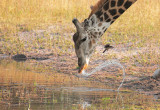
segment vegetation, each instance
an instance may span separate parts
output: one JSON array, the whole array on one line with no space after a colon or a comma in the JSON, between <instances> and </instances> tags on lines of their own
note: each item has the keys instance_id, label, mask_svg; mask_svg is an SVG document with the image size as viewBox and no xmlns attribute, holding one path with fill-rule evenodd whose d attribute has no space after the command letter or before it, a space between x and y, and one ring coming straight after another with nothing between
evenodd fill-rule
<instances>
[{"instance_id":1,"label":"vegetation","mask_svg":"<svg viewBox=\"0 0 160 110\"><path fill-rule=\"evenodd\" d=\"M29 31L37 29L46 29L47 26L54 25L58 25L51 31L63 33L69 32L73 32L74 28L71 23L72 19L76 16L81 21L88 17L90 10L90 5L95 4L98 0L92 1L94 0L81 0L77 2L76 0L38 0L23 0L19 1L15 0L1 0L0 3L0 29L1 41L4 41L1 46L6 48L1 49L2 53L6 53L7 50L13 50L9 53L17 53L17 51L24 52L25 45L23 41L19 39L17 33L20 32ZM149 42L159 45L160 39L159 41L160 19L160 0L139 0L109 28L108 32L110 32L114 35L111 37L103 37L103 43L109 42L113 44L126 43L132 42L134 45L134 47L142 47ZM6 43L11 44L16 44L13 48L6 44ZM66 46L71 43L64 42ZM15 52L12 51L18 48ZM47 46L45 44L42 48ZM65 27L63 29L60 27Z\"/></svg>"},{"instance_id":2,"label":"vegetation","mask_svg":"<svg viewBox=\"0 0 160 110\"><path fill-rule=\"evenodd\" d=\"M58 84L63 85L69 85L73 86L73 82L76 86L78 85L90 87L93 85L102 88L105 84L93 82L95 81L80 80L68 75L77 72L76 67L76 59L74 51L74 45L72 39L73 32L75 32L75 28L71 21L75 17L82 21L87 18L90 12L90 5L94 5L98 0L23 0L0 0L0 54L5 54L12 55L20 53L29 56L36 56L44 54L50 57L49 55L53 56L51 61L47 61L47 64L43 62L30 61L28 66L27 64L12 62L16 64L9 63L5 60L0 62L0 83L9 85L11 84L24 83L28 84L26 88L16 90L19 94L23 94L19 96L17 95L15 99L21 97L16 104L26 103L30 103L30 97L35 97L40 104L39 96L36 94L30 94L26 99L21 96L26 93L22 91L29 90L28 85L32 85L31 90L33 92L38 92L37 85L45 84L48 85ZM139 0L117 20L112 25L103 36L99 44L102 46L108 43L112 45L115 49L110 51L103 55L100 49L96 51L91 60L100 59L106 60L115 58L117 59L126 66L126 73L137 76L151 75L155 70L159 64L160 60L160 0ZM143 106L141 106L144 101L142 97L132 97L129 99L125 97L125 108L138 109L147 109L146 107L151 106L149 109L153 109L152 106L153 103L148 102ZM101 104L99 107L95 104L87 108L88 110L93 109L107 109L108 103L112 103L109 108L118 108L118 102L114 101L110 97L99 100ZM111 80L118 85L120 85L116 82L121 81L120 76L122 72L119 70L116 77L111 74L106 74L103 76L96 75L93 80L100 80L100 82L104 82L107 78L115 80ZM15 92L9 88L5 91L0 91L0 100L3 104L3 92L8 95L4 96L5 102L12 103L11 97L12 91L14 97ZM48 101L56 104L59 99L54 98L54 94ZM20 66L21 65L26 68L22 68L22 73L16 68L12 65ZM46 103L47 97L45 96L46 92L42 90L42 96L46 100L42 100L42 102ZM92 64L92 69L99 64ZM75 109L79 109L79 105L72 108ZM126 104L133 99L131 104ZM38 74L30 71L35 71L40 73ZM68 73L67 75L58 73ZM111 86L113 85L109 79ZM136 101L140 99L140 103ZM39 63L45 64L43 66ZM102 73L106 70L99 72ZM45 73L47 74L40 74Z\"/></svg>"},{"instance_id":3,"label":"vegetation","mask_svg":"<svg viewBox=\"0 0 160 110\"><path fill-rule=\"evenodd\" d=\"M81 0L77 2L76 0L44 0L23 0L19 1L15 0L1 0L0 3L0 23L1 31L17 32L18 31L25 31L33 29L36 26L41 26L56 23L62 23L71 22L72 18L77 17L83 19L87 16L88 16L90 8L89 9L89 5L93 4L93 0L87 0L89 1L84 0ZM96 2L95 0L94 3Z\"/></svg>"},{"instance_id":4,"label":"vegetation","mask_svg":"<svg viewBox=\"0 0 160 110\"><path fill-rule=\"evenodd\" d=\"M73 32L76 30L71 21L75 16L81 21L88 17L90 10L90 5L94 5L98 0L92 1L94 0L81 0L77 2L76 0L27 0L23 0L19 1L15 0L1 0L0 3L0 52L2 54L11 54L11 55L19 53L26 54L30 55L30 53L44 51L43 53L47 51L51 51L55 55L70 55L74 53L74 47L72 39ZM160 40L160 36L159 32L160 28L160 0L139 0L130 8L114 23L110 27L102 38L100 45L104 45L107 43L109 43L115 47L119 52L110 52L106 55L104 59L111 59L115 58L120 60L121 62L128 63L134 68L140 66L159 65L160 59L159 54ZM102 57L98 50L93 58ZM157 66L153 67L157 69Z\"/></svg>"}]
</instances>

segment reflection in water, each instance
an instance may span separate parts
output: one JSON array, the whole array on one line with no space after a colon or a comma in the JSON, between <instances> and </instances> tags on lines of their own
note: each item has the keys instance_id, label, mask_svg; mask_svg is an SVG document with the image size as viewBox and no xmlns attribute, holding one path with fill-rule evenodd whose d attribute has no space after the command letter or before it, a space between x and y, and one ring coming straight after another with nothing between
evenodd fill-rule
<instances>
[{"instance_id":1,"label":"reflection in water","mask_svg":"<svg viewBox=\"0 0 160 110\"><path fill-rule=\"evenodd\" d=\"M96 109L100 110L105 109L147 109L145 108L152 109L156 109L160 107L158 104L160 101L159 99L155 100L154 101L153 96L148 96L136 93L137 92L121 92L119 93L105 89L100 89L95 87L95 82L92 87L85 86L84 88L84 83L78 83L84 80L78 80L73 78L69 80L69 77L65 76L66 75L58 74L50 75L43 73L36 73L22 69L21 66L25 63L19 63L3 61L4 62L0 61L0 106L2 110L10 109L23 110L41 110L39 109L46 110L77 110L82 109L91 110ZM62 84L63 83L68 83L68 85ZM89 82L85 83L85 84L89 84ZM76 87L74 84L72 83L76 83Z\"/></svg>"}]
</instances>

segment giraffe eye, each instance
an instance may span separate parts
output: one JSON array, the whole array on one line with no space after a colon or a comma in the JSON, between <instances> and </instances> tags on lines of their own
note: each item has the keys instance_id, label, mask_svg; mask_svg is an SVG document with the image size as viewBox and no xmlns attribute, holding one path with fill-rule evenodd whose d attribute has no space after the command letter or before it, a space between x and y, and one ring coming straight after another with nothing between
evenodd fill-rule
<instances>
[{"instance_id":1,"label":"giraffe eye","mask_svg":"<svg viewBox=\"0 0 160 110\"><path fill-rule=\"evenodd\" d=\"M82 39L81 42L82 42L86 41L87 37L86 37Z\"/></svg>"}]
</instances>

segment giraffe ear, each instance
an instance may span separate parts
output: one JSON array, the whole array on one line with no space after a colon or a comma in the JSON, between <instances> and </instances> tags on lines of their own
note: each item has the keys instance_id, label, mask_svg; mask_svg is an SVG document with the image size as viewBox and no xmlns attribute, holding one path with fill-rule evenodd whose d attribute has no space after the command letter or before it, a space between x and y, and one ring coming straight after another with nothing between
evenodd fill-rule
<instances>
[{"instance_id":1,"label":"giraffe ear","mask_svg":"<svg viewBox=\"0 0 160 110\"><path fill-rule=\"evenodd\" d=\"M89 21L89 26L95 26L96 22L97 22L96 17L96 15L94 13L89 19L90 23Z\"/></svg>"},{"instance_id":2,"label":"giraffe ear","mask_svg":"<svg viewBox=\"0 0 160 110\"><path fill-rule=\"evenodd\" d=\"M80 23L75 17L72 21L75 26L77 30L77 32L81 32L82 28Z\"/></svg>"}]
</instances>

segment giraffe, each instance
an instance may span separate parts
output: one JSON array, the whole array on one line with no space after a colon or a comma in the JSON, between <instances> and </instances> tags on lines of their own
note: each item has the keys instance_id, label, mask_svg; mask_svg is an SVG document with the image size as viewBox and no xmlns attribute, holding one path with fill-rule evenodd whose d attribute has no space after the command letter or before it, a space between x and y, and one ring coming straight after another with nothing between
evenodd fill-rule
<instances>
[{"instance_id":1,"label":"giraffe","mask_svg":"<svg viewBox=\"0 0 160 110\"><path fill-rule=\"evenodd\" d=\"M92 10L88 18L83 21L81 24L78 20L79 19L74 18L72 21L76 28L77 32L73 35L73 39L75 47L75 52L78 58L79 71L80 75L87 67L89 63L90 58L94 51L100 38L105 32L112 23L121 15L133 4L138 0L99 0L96 5L92 6L91 8Z\"/></svg>"}]
</instances>

